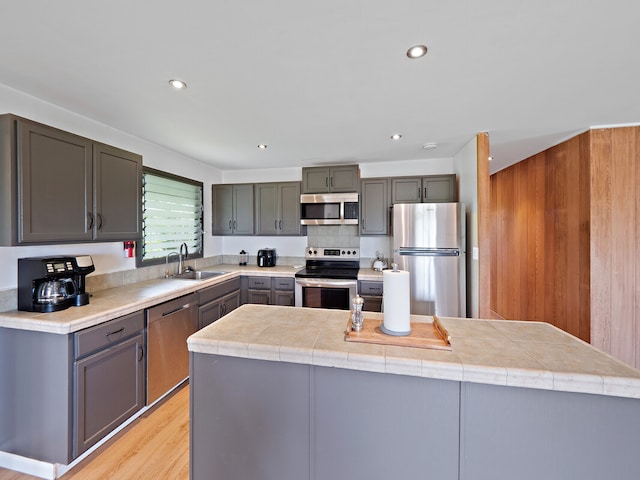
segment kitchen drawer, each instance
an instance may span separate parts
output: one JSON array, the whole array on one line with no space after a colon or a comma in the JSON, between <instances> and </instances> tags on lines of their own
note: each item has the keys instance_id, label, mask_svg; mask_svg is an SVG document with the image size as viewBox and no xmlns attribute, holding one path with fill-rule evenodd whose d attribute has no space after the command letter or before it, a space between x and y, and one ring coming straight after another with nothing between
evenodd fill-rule
<instances>
[{"instance_id":1,"label":"kitchen drawer","mask_svg":"<svg viewBox=\"0 0 640 480\"><path fill-rule=\"evenodd\" d=\"M294 290L295 280L294 278L282 277L273 277L273 286L274 290L290 291Z\"/></svg>"},{"instance_id":2,"label":"kitchen drawer","mask_svg":"<svg viewBox=\"0 0 640 480\"><path fill-rule=\"evenodd\" d=\"M361 281L359 283L359 295L383 295L383 282Z\"/></svg>"},{"instance_id":3,"label":"kitchen drawer","mask_svg":"<svg viewBox=\"0 0 640 480\"><path fill-rule=\"evenodd\" d=\"M78 332L74 334L74 358L78 359L98 350L107 348L135 334L144 329L144 311L139 311Z\"/></svg>"},{"instance_id":4,"label":"kitchen drawer","mask_svg":"<svg viewBox=\"0 0 640 480\"><path fill-rule=\"evenodd\" d=\"M378 312L382 312L382 304L383 296L371 296L363 295L362 297L364 301L363 307L363 311Z\"/></svg>"},{"instance_id":5,"label":"kitchen drawer","mask_svg":"<svg viewBox=\"0 0 640 480\"><path fill-rule=\"evenodd\" d=\"M209 287L203 289L198 292L199 300L199 305L203 305L211 301L219 298L230 293L240 289L240 276L223 282L219 284Z\"/></svg>"},{"instance_id":6,"label":"kitchen drawer","mask_svg":"<svg viewBox=\"0 0 640 480\"><path fill-rule=\"evenodd\" d=\"M271 277L248 277L248 289L253 290L271 290Z\"/></svg>"}]
</instances>

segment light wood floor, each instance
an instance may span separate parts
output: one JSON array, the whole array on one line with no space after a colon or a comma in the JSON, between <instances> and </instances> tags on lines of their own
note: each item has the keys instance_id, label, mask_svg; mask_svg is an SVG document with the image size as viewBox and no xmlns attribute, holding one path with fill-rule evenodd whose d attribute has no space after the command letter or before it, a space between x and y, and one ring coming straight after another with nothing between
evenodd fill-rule
<instances>
[{"instance_id":1,"label":"light wood floor","mask_svg":"<svg viewBox=\"0 0 640 480\"><path fill-rule=\"evenodd\" d=\"M61 480L91 480L102 479L132 480L189 479L189 385L187 384L140 417L61 478ZM0 480L39 480L36 477L0 468Z\"/></svg>"}]
</instances>

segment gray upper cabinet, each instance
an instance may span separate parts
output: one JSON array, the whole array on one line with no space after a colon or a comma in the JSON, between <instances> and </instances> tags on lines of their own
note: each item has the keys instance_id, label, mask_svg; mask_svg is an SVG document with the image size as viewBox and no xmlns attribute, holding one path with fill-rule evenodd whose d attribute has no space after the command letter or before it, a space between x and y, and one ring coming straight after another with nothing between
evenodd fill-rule
<instances>
[{"instance_id":1,"label":"gray upper cabinet","mask_svg":"<svg viewBox=\"0 0 640 480\"><path fill-rule=\"evenodd\" d=\"M0 154L3 193L0 197L0 222L1 226L0 244L5 245L101 241L134 240L141 237L141 207L142 157L135 154L41 124L10 115L0 117L0 134L7 143Z\"/></svg>"},{"instance_id":2,"label":"gray upper cabinet","mask_svg":"<svg viewBox=\"0 0 640 480\"><path fill-rule=\"evenodd\" d=\"M344 165L342 166L320 167L310 167L302 169L302 193L317 193L340 192L357 192L359 185L359 169L358 165Z\"/></svg>"},{"instance_id":3,"label":"gray upper cabinet","mask_svg":"<svg viewBox=\"0 0 640 480\"><path fill-rule=\"evenodd\" d=\"M222 184L220 185L212 185L212 235L254 235L254 188L253 184Z\"/></svg>"},{"instance_id":4,"label":"gray upper cabinet","mask_svg":"<svg viewBox=\"0 0 640 480\"><path fill-rule=\"evenodd\" d=\"M94 238L102 241L136 239L141 237L141 228L142 208L141 204L142 164L142 159L139 155L104 144L94 143L93 150L94 186Z\"/></svg>"},{"instance_id":5,"label":"gray upper cabinet","mask_svg":"<svg viewBox=\"0 0 640 480\"><path fill-rule=\"evenodd\" d=\"M389 179L385 178L362 179L360 185L361 198L360 205L361 210L360 231L360 235L388 235L389 231L390 184Z\"/></svg>"},{"instance_id":6,"label":"gray upper cabinet","mask_svg":"<svg viewBox=\"0 0 640 480\"><path fill-rule=\"evenodd\" d=\"M300 219L300 182L285 182L283 183L273 183L255 184L255 207L256 235L300 235L301 230Z\"/></svg>"},{"instance_id":7,"label":"gray upper cabinet","mask_svg":"<svg viewBox=\"0 0 640 480\"><path fill-rule=\"evenodd\" d=\"M450 174L448 175L438 175L422 177L399 177L391 179L392 203L410 203L453 202L457 201L456 184L456 174Z\"/></svg>"}]
</instances>

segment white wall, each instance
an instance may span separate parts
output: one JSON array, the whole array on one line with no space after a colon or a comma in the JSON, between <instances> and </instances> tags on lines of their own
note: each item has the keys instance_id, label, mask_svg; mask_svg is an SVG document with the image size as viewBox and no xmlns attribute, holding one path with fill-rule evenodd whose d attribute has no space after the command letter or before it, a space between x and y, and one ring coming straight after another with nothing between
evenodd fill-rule
<instances>
[{"instance_id":1,"label":"white wall","mask_svg":"<svg viewBox=\"0 0 640 480\"><path fill-rule=\"evenodd\" d=\"M204 205L210 205L211 197L210 185L221 181L223 175L220 170L152 143L128 134L2 85L0 85L0 113L11 113L105 143L113 145L142 155L144 165L159 169L204 182ZM106 273L131 269L135 269L135 259L125 259L122 254L123 247L121 242L108 243L38 246L0 247L0 290L17 288L17 258L29 256L91 254L96 266L96 273ZM221 249L221 240L205 234L204 249L207 256L220 254ZM211 224L211 209L204 208L205 228Z\"/></svg>"},{"instance_id":2,"label":"white wall","mask_svg":"<svg viewBox=\"0 0 640 480\"><path fill-rule=\"evenodd\" d=\"M466 216L466 240L467 250L466 254L467 274L467 314L473 318L478 318L479 314L478 291L479 278L478 259L473 257L474 248L478 249L478 217L477 184L477 141L474 136L453 159L453 165L459 180L459 201L465 204Z\"/></svg>"},{"instance_id":3,"label":"white wall","mask_svg":"<svg viewBox=\"0 0 640 480\"><path fill-rule=\"evenodd\" d=\"M251 183L277 181L301 181L301 167L253 170L223 171L155 144L131 135L0 84L0 113L11 113L128 150L142 155L144 165L204 182L204 250L206 256L222 255L237 255L242 248L254 256L260 248L269 247L276 248L279 256L302 257L307 243L307 237L214 237L210 235L211 221L211 183ZM135 269L135 260L122 257L122 242L39 246L0 247L0 290L16 289L17 280L17 258L44 255L64 255L91 254L99 274ZM449 158L438 159L369 163L360 164L361 177L373 177L424 175L454 173L453 159ZM374 258L377 251L383 252L387 258L391 256L391 237L361 237L360 246L362 258Z\"/></svg>"}]
</instances>

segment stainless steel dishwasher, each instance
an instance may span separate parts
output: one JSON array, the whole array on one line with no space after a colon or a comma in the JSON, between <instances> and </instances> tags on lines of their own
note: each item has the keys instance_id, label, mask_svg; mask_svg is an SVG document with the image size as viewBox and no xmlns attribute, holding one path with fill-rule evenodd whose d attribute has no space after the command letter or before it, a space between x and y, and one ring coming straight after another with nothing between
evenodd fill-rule
<instances>
[{"instance_id":1,"label":"stainless steel dishwasher","mask_svg":"<svg viewBox=\"0 0 640 480\"><path fill-rule=\"evenodd\" d=\"M196 294L190 294L151 308L147 309L147 400L146 404L149 405L186 379L189 375L189 355L187 345L187 338L198 329L198 303Z\"/></svg>"}]
</instances>

